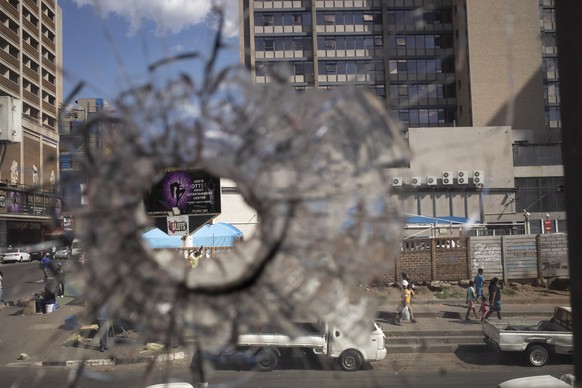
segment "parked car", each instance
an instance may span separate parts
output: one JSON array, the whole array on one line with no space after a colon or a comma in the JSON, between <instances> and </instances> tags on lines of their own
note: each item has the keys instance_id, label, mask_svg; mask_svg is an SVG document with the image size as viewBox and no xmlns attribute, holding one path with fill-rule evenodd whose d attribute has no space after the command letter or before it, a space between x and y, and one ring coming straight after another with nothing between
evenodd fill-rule
<instances>
[{"instance_id":1,"label":"parked car","mask_svg":"<svg viewBox=\"0 0 582 388\"><path fill-rule=\"evenodd\" d=\"M76 238L76 239L73 240L71 247L71 256L76 259L78 259L82 256L83 252L80 240Z\"/></svg>"},{"instance_id":2,"label":"parked car","mask_svg":"<svg viewBox=\"0 0 582 388\"><path fill-rule=\"evenodd\" d=\"M58 260L62 259L67 260L72 257L71 256L71 250L69 247L66 246L62 247L58 247L54 253L53 259L58 259Z\"/></svg>"},{"instance_id":3,"label":"parked car","mask_svg":"<svg viewBox=\"0 0 582 388\"><path fill-rule=\"evenodd\" d=\"M51 249L40 249L36 250L33 250L29 252L32 260L40 261L45 254L46 253L48 253L51 258L53 258L53 254Z\"/></svg>"},{"instance_id":4,"label":"parked car","mask_svg":"<svg viewBox=\"0 0 582 388\"><path fill-rule=\"evenodd\" d=\"M515 320L491 321L487 320L483 322L482 328L486 344L494 350L504 352L521 352L532 366L540 367L544 365L556 354L573 354L574 349L573 338L572 307L556 307L552 319L536 321Z\"/></svg>"},{"instance_id":5,"label":"parked car","mask_svg":"<svg viewBox=\"0 0 582 388\"><path fill-rule=\"evenodd\" d=\"M550 375L535 376L519 378L508 380L498 385L497 388L538 388L536 387L545 388L554 388L564 387L562 388L573 387L575 384L575 377L570 374L564 374L559 379Z\"/></svg>"},{"instance_id":6,"label":"parked car","mask_svg":"<svg viewBox=\"0 0 582 388\"><path fill-rule=\"evenodd\" d=\"M17 262L29 262L31 261L31 257L29 253L25 252L22 248L13 248L9 247L11 248L7 248L6 252L4 253L2 257L2 263Z\"/></svg>"}]
</instances>

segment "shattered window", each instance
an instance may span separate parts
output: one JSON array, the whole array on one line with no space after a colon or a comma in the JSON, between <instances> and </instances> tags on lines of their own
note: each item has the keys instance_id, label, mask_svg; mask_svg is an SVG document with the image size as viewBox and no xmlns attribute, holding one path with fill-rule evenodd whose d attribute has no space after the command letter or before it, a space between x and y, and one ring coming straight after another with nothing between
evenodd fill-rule
<instances>
[{"instance_id":1,"label":"shattered window","mask_svg":"<svg viewBox=\"0 0 582 388\"><path fill-rule=\"evenodd\" d=\"M173 1L113 2L104 0L40 1L36 11L29 2L8 1L0 7L4 25L40 20L43 36L24 23L21 48L7 28L5 56L0 56L0 118L4 124L22 128L21 133L0 130L0 304L0 369L5 386L125 387L386 386L496 386L506 380L543 374L523 365L540 366L551 376L574 374L572 336L535 342L530 332L562 331L551 318L556 306L571 306L566 197L568 181L562 161L562 104L554 2L462 2L449 0L383 1ZM31 51L40 51L41 78L14 63L12 52ZM501 343L505 331L524 334L523 349ZM484 284L474 287L482 271Z\"/></svg>"}]
</instances>

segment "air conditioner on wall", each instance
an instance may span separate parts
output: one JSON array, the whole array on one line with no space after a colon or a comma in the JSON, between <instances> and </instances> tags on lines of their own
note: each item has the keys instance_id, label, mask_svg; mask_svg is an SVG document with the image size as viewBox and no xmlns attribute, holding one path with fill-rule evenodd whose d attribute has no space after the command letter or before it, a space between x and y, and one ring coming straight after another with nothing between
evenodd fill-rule
<instances>
[{"instance_id":1,"label":"air conditioner on wall","mask_svg":"<svg viewBox=\"0 0 582 388\"><path fill-rule=\"evenodd\" d=\"M413 176L411 180L411 184L414 186L420 186L421 184L421 177L417 176Z\"/></svg>"},{"instance_id":2,"label":"air conditioner on wall","mask_svg":"<svg viewBox=\"0 0 582 388\"><path fill-rule=\"evenodd\" d=\"M463 184L468 184L468 177L469 179L468 171L458 171L457 174L457 183L460 184L465 185Z\"/></svg>"},{"instance_id":3,"label":"air conditioner on wall","mask_svg":"<svg viewBox=\"0 0 582 388\"><path fill-rule=\"evenodd\" d=\"M481 185L484 184L484 174L482 170L475 170L477 171L473 171L473 183L477 185Z\"/></svg>"},{"instance_id":4,"label":"air conditioner on wall","mask_svg":"<svg viewBox=\"0 0 582 388\"><path fill-rule=\"evenodd\" d=\"M442 174L442 181L443 185L451 185L453 182L453 175L452 171L443 171Z\"/></svg>"},{"instance_id":5,"label":"air conditioner on wall","mask_svg":"<svg viewBox=\"0 0 582 388\"><path fill-rule=\"evenodd\" d=\"M430 186L438 184L437 183L437 177L435 176L427 176L426 179L427 185L431 185Z\"/></svg>"},{"instance_id":6,"label":"air conditioner on wall","mask_svg":"<svg viewBox=\"0 0 582 388\"><path fill-rule=\"evenodd\" d=\"M402 186L403 182L402 177L393 177L392 187L398 187Z\"/></svg>"}]
</instances>

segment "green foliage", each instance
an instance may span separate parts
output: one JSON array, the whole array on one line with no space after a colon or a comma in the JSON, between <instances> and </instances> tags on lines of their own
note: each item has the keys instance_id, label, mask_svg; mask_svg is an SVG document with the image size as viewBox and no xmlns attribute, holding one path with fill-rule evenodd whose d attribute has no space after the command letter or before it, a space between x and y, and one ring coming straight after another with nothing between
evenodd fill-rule
<instances>
[{"instance_id":1,"label":"green foliage","mask_svg":"<svg viewBox=\"0 0 582 388\"><path fill-rule=\"evenodd\" d=\"M451 288L445 288L440 291L435 292L434 294L437 299L452 299L465 298L465 292L466 291L457 289Z\"/></svg>"},{"instance_id":2,"label":"green foliage","mask_svg":"<svg viewBox=\"0 0 582 388\"><path fill-rule=\"evenodd\" d=\"M501 292L502 294L503 295L512 296L516 294L517 292L518 291L513 288L512 288L506 287L508 288L503 288Z\"/></svg>"}]
</instances>

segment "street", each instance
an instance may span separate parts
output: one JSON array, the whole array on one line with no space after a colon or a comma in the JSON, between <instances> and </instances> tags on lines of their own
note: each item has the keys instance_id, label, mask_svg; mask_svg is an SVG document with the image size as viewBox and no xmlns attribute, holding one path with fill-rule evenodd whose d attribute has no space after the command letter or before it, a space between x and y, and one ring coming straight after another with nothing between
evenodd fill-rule
<instances>
[{"instance_id":1,"label":"street","mask_svg":"<svg viewBox=\"0 0 582 388\"><path fill-rule=\"evenodd\" d=\"M3 297L5 301L12 301L16 302L20 299L30 299L35 292L44 290L43 277L43 273L37 261L32 262L1 264L0 269L3 273ZM67 282L74 283L75 275L75 263L71 260L61 260L65 268ZM65 291L74 292L77 288L73 287Z\"/></svg>"},{"instance_id":2,"label":"street","mask_svg":"<svg viewBox=\"0 0 582 388\"><path fill-rule=\"evenodd\" d=\"M405 355L391 355L384 361L373 364L373 369L354 372L346 372L311 369L279 369L272 372L262 372L221 370L209 373L208 380L210 386L233 387L382 387L390 386L407 387L456 387L491 388L503 381L519 377L549 374L558 377L566 373L573 373L573 365L569 364L552 364L541 368L513 365L501 365L491 363L491 357L485 356L485 360L482 364L477 356L473 361L466 362L454 354L409 354ZM142 388L148 385L168 381L191 381L187 360L168 364L158 364L150 369L149 379L145 378L148 365L141 364L111 367L86 368L75 387L91 388L108 387ZM3 386L22 387L43 387L47 386L64 387L63 381L72 381L75 369L62 367L26 368L12 368L0 367Z\"/></svg>"},{"instance_id":3,"label":"street","mask_svg":"<svg viewBox=\"0 0 582 388\"><path fill-rule=\"evenodd\" d=\"M363 387L396 386L405 387L455 387L459 386L492 387L503 381L519 377L548 374L558 377L566 373L573 373L572 357L557 357L550 364L540 368L529 367L517 357L502 357L484 347L477 349L460 346L455 353L415 353L391 354L388 346L388 355L385 360L372 363L370 369L352 373L327 370L319 365L306 365L301 362L286 362L273 372L238 371L227 367L207 373L207 379L211 386L262 387L285 386L324 387L352 386ZM121 365L105 367L86 367L77 380L74 368L61 366L5 367L6 363L14 362L24 347L24 343L33 339L45 324L44 316L27 316L17 319L11 316L9 321L1 321L0 326L12 321L19 325L33 325L4 331L5 335L22 334L21 341L10 342L20 344L16 349L8 348L6 338L0 338L0 352L9 356L5 364L0 365L1 387L64 387L68 386L94 388L103 387L142 387L165 381L192 381L189 369L189 359L151 365L147 363ZM4 286L5 300L29 299L33 292L42 290L43 275L36 262L1 265L5 281ZM73 261L64 261L67 271L67 296L78 295L80 290L80 280ZM90 357L101 357L96 354Z\"/></svg>"}]
</instances>

